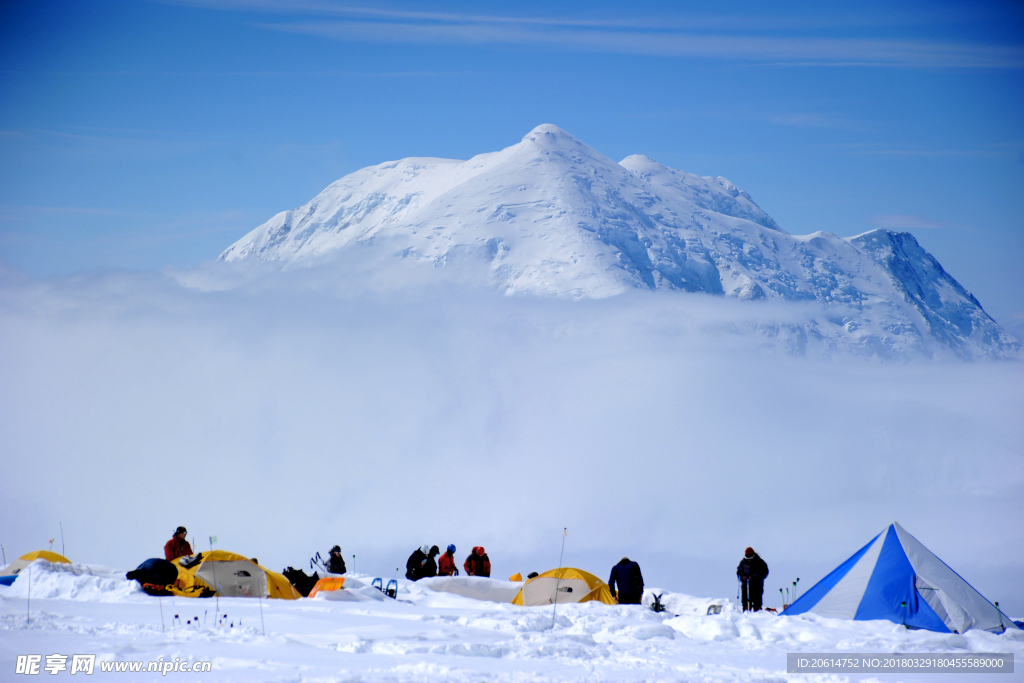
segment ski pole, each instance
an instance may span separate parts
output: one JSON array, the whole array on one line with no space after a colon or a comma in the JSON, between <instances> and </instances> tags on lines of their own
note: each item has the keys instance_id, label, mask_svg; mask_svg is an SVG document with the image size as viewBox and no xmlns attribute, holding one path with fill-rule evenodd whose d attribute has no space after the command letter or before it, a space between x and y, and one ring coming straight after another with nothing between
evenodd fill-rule
<instances>
[{"instance_id":1,"label":"ski pole","mask_svg":"<svg viewBox=\"0 0 1024 683\"><path fill-rule=\"evenodd\" d=\"M552 625L552 631L555 627L555 618L557 606L558 591L560 586L561 568L564 555L564 549L565 539L567 536L567 528L563 528L563 540L561 546L560 557L558 571L556 578L556 588L553 602Z\"/></svg>"},{"instance_id":2,"label":"ski pole","mask_svg":"<svg viewBox=\"0 0 1024 683\"><path fill-rule=\"evenodd\" d=\"M785 610L787 606L785 602L785 597L783 593L783 589L781 588L779 589L780 593L780 600L782 601L783 605L783 609Z\"/></svg>"},{"instance_id":3,"label":"ski pole","mask_svg":"<svg viewBox=\"0 0 1024 683\"><path fill-rule=\"evenodd\" d=\"M265 630L265 625L263 616L262 603L262 596L261 593L258 597L259 601L260 614L261 618L261 625L264 637L266 635ZM240 623L241 626L241 620Z\"/></svg>"},{"instance_id":4,"label":"ski pole","mask_svg":"<svg viewBox=\"0 0 1024 683\"><path fill-rule=\"evenodd\" d=\"M63 530L62 526L62 522L60 522L60 527L62 543L62 555L66 557L65 545L64 538Z\"/></svg>"},{"instance_id":5,"label":"ski pole","mask_svg":"<svg viewBox=\"0 0 1024 683\"><path fill-rule=\"evenodd\" d=\"M8 563L7 564L6 559L5 550L2 545L0 545L0 551L2 551L4 566L6 567Z\"/></svg>"}]
</instances>

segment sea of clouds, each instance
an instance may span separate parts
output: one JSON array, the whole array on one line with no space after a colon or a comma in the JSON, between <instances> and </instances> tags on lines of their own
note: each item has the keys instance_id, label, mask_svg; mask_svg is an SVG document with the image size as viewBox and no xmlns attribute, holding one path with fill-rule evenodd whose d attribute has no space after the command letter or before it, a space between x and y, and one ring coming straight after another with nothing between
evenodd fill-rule
<instances>
[{"instance_id":1,"label":"sea of clouds","mask_svg":"<svg viewBox=\"0 0 1024 683\"><path fill-rule=\"evenodd\" d=\"M670 292L640 292L596 301L507 296L454 275L441 279L417 266L393 271L353 258L330 269L214 264L181 271L92 273L40 280L6 268L0 272L0 454L0 513L6 558L45 546L63 527L71 560L128 568L157 555L177 524L186 524L201 550L215 534L219 547L252 556L272 569L308 565L308 557L339 542L357 570L387 577L422 543L487 547L497 577L555 567L566 526L565 562L604 576L623 554L641 562L648 584L690 594L729 597L736 589L734 570L745 546L752 545L770 564L767 604L778 604L778 588L800 577L801 593L893 521L899 522L987 596L1018 615L1024 614L1024 527L1019 522L1024 483L1024 363L889 363L834 354L828 359L797 354L776 338L757 333L819 314L813 308L752 303Z\"/></svg>"}]
</instances>

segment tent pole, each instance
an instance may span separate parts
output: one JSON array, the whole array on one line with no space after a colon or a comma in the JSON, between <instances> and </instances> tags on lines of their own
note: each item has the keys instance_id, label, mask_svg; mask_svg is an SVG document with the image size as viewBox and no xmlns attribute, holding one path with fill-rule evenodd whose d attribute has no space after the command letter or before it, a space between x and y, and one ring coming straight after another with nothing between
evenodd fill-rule
<instances>
[{"instance_id":1,"label":"tent pole","mask_svg":"<svg viewBox=\"0 0 1024 683\"><path fill-rule=\"evenodd\" d=\"M560 556L558 570L556 576L556 588L553 600L552 627L552 631L555 627L555 618L556 614L558 593L560 585L561 570L564 554L564 549L565 539L567 535L567 528L563 528L563 538L561 546Z\"/></svg>"}]
</instances>

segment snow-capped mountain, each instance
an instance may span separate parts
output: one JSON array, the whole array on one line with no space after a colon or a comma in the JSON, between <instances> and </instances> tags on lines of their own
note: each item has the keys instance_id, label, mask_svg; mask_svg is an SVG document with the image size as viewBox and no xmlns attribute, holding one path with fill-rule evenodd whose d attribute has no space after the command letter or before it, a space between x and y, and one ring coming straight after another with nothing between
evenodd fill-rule
<instances>
[{"instance_id":1,"label":"snow-capped mountain","mask_svg":"<svg viewBox=\"0 0 1024 683\"><path fill-rule=\"evenodd\" d=\"M965 358L1015 356L1021 345L988 316L979 304L910 234L876 230L849 239L823 232L802 236L789 235L744 192L724 178L700 177L672 169L639 154L614 162L556 126L544 124L531 131L518 144L465 161L431 158L410 158L365 168L339 179L301 208L280 213L221 253L220 260L258 259L288 263L361 244L447 268L471 258L487 263L495 284L507 292L604 298L633 288L672 289L754 299L818 302L824 306L822 315L795 331L798 346L813 341L885 357L949 355Z\"/></svg>"}]
</instances>

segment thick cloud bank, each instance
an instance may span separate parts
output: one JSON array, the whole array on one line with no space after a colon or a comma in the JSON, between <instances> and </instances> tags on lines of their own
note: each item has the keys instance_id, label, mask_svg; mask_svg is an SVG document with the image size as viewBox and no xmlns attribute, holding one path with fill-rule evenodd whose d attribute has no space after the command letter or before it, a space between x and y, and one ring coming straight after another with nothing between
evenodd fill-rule
<instances>
[{"instance_id":1,"label":"thick cloud bank","mask_svg":"<svg viewBox=\"0 0 1024 683\"><path fill-rule=\"evenodd\" d=\"M40 281L5 272L0 286L0 416L4 473L0 485L3 539L8 558L46 545L63 521L70 558L126 568L157 554L177 524L185 524L202 547L216 534L221 547L256 557L271 568L305 564L312 553L339 542L361 571L390 577L414 547L427 543L486 546L498 577L556 565L563 526L569 528L565 561L602 575L624 554L640 561L650 583L693 594L728 596L735 590L734 568L745 546L752 545L769 561L768 600L798 575L807 588L895 519L990 598L1023 614L1021 501L1024 497L1024 363L890 364L833 356L829 361L793 354L778 331L814 311L666 292L577 301L511 297L455 283L366 287L362 278L326 284L311 270L254 275L219 267L180 273L108 273Z\"/></svg>"}]
</instances>

